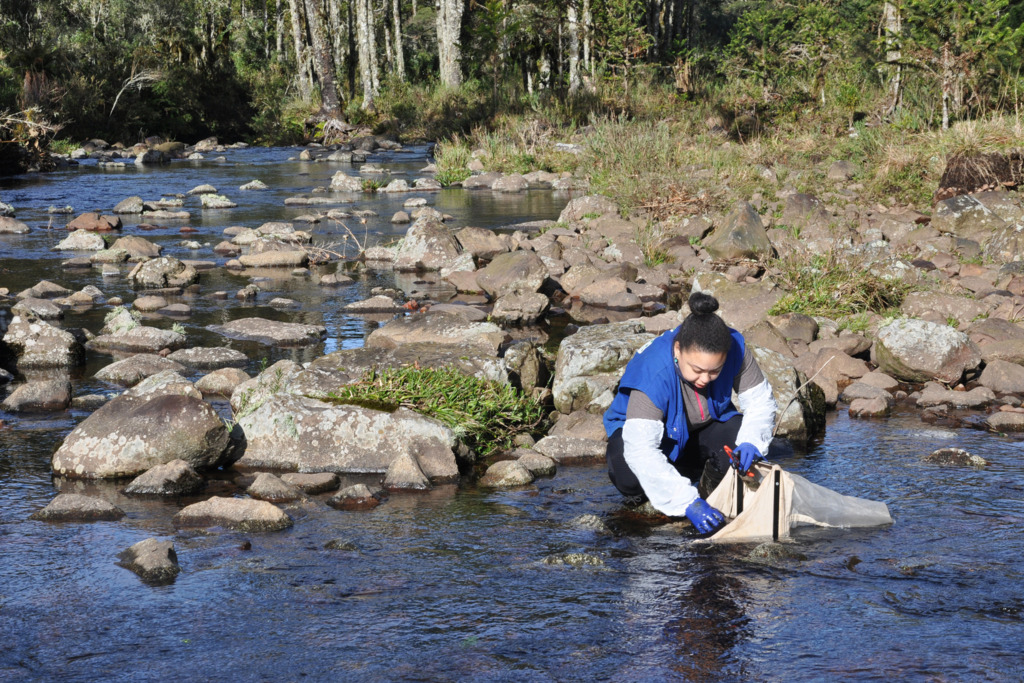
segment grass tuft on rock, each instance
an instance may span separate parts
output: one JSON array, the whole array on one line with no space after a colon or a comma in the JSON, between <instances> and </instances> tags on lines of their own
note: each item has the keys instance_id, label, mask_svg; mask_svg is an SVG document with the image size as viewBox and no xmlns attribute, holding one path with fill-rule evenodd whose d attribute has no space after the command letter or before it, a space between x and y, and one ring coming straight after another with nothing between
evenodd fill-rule
<instances>
[{"instance_id":1,"label":"grass tuft on rock","mask_svg":"<svg viewBox=\"0 0 1024 683\"><path fill-rule=\"evenodd\" d=\"M900 307L908 294L915 289L913 285L898 279L874 273L866 265L833 252L813 256L809 261L798 259L780 259L775 265L779 273L776 278L782 288L788 292L769 311L770 315L793 313L834 318L848 318L870 312L884 314L891 313Z\"/></svg>"},{"instance_id":2,"label":"grass tuft on rock","mask_svg":"<svg viewBox=\"0 0 1024 683\"><path fill-rule=\"evenodd\" d=\"M538 432L546 412L538 402L510 385L471 377L451 368L438 369L409 367L369 371L360 382L344 386L328 396L335 404L346 404L391 411L404 407L438 420L451 428L464 443L480 455L485 457L494 451L512 448L515 435Z\"/></svg>"}]
</instances>

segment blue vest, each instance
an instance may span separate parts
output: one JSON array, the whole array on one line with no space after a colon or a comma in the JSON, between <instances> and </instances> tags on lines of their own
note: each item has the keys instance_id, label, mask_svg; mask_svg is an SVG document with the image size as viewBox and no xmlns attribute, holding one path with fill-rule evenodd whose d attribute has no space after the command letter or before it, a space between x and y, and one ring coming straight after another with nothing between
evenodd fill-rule
<instances>
[{"instance_id":1,"label":"blue vest","mask_svg":"<svg viewBox=\"0 0 1024 683\"><path fill-rule=\"evenodd\" d=\"M672 350L678 327L659 336L640 349L628 363L613 402L604 415L603 421L608 437L624 425L630 392L635 389L647 395L656 407L662 410L666 433L661 446L668 460L675 462L689 437L681 385ZM731 329L732 345L727 354L726 361L718 377L707 385L708 408L712 419L723 422L738 414L731 402L731 394L735 380L742 367L745 350L744 340L740 333Z\"/></svg>"}]
</instances>

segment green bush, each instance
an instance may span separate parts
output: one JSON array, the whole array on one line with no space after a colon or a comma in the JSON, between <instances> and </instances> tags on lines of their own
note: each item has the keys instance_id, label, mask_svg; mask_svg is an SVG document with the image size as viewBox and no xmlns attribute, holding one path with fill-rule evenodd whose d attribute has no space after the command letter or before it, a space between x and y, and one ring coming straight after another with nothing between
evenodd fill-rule
<instances>
[{"instance_id":1,"label":"green bush","mask_svg":"<svg viewBox=\"0 0 1024 683\"><path fill-rule=\"evenodd\" d=\"M400 407L408 408L444 423L470 448L482 456L513 447L515 435L538 433L544 420L544 408L538 402L507 384L478 379L449 368L440 369L405 367L369 372L360 382L344 386L328 396L333 402L392 412Z\"/></svg>"}]
</instances>

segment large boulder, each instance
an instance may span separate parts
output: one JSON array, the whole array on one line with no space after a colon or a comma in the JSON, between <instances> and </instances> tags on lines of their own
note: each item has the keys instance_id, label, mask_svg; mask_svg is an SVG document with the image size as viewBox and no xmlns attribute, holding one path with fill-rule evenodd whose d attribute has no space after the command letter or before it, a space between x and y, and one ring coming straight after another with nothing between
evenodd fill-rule
<instances>
[{"instance_id":1,"label":"large boulder","mask_svg":"<svg viewBox=\"0 0 1024 683\"><path fill-rule=\"evenodd\" d=\"M102 215L97 212L87 212L80 215L68 223L67 230L74 231L81 229L89 231L100 232L119 230L122 228L122 221L118 216Z\"/></svg>"},{"instance_id":2,"label":"large boulder","mask_svg":"<svg viewBox=\"0 0 1024 683\"><path fill-rule=\"evenodd\" d=\"M157 465L181 459L197 469L204 469L218 465L229 442L227 427L211 406L195 396L172 393L141 393L133 389L113 399L84 420L68 435L52 457L52 466L55 474L75 478L103 479L136 476Z\"/></svg>"},{"instance_id":3,"label":"large boulder","mask_svg":"<svg viewBox=\"0 0 1024 683\"><path fill-rule=\"evenodd\" d=\"M776 436L798 442L807 442L823 430L825 426L826 404L825 397L820 387L814 384L807 384L807 377L792 366L792 360L772 350L752 347L759 366L771 385L778 408L776 419Z\"/></svg>"},{"instance_id":4,"label":"large boulder","mask_svg":"<svg viewBox=\"0 0 1024 683\"><path fill-rule=\"evenodd\" d=\"M144 289L158 289L172 287L186 287L198 281L200 273L192 266L172 257L161 257L138 264L128 275L128 279L134 287Z\"/></svg>"},{"instance_id":5,"label":"large boulder","mask_svg":"<svg viewBox=\"0 0 1024 683\"><path fill-rule=\"evenodd\" d=\"M437 271L447 266L458 257L460 252L458 244L447 228L439 221L428 216L417 220L409 229L395 253L394 266L396 270L409 271Z\"/></svg>"},{"instance_id":6,"label":"large boulder","mask_svg":"<svg viewBox=\"0 0 1024 683\"><path fill-rule=\"evenodd\" d=\"M930 226L943 233L984 244L992 236L1008 225L1004 220L970 195L960 195L939 202L935 205Z\"/></svg>"},{"instance_id":7,"label":"large boulder","mask_svg":"<svg viewBox=\"0 0 1024 683\"><path fill-rule=\"evenodd\" d=\"M17 235L26 234L31 231L28 225L10 216L0 216L0 234L15 234Z\"/></svg>"},{"instance_id":8,"label":"large boulder","mask_svg":"<svg viewBox=\"0 0 1024 683\"><path fill-rule=\"evenodd\" d=\"M155 354L142 353L113 363L104 367L96 373L95 378L102 381L114 383L126 386L134 386L146 378L164 371L183 372L186 367L169 359Z\"/></svg>"},{"instance_id":9,"label":"large boulder","mask_svg":"<svg viewBox=\"0 0 1024 683\"><path fill-rule=\"evenodd\" d=\"M162 250L162 247L144 238L134 235L129 235L118 238L111 247L112 251L119 250L123 250L127 252L131 261L143 261L158 258Z\"/></svg>"},{"instance_id":10,"label":"large boulder","mask_svg":"<svg viewBox=\"0 0 1024 683\"><path fill-rule=\"evenodd\" d=\"M31 520L51 522L77 522L110 521L121 519L125 513L108 501L95 497L77 494L63 493L54 498L48 505L30 516Z\"/></svg>"},{"instance_id":11,"label":"large boulder","mask_svg":"<svg viewBox=\"0 0 1024 683\"><path fill-rule=\"evenodd\" d=\"M174 523L180 527L209 527L218 526L239 531L250 532L276 531L291 527L293 523L290 517L281 509L269 502L250 499L219 497L214 498L187 506L174 516Z\"/></svg>"},{"instance_id":12,"label":"large boulder","mask_svg":"<svg viewBox=\"0 0 1024 683\"><path fill-rule=\"evenodd\" d=\"M518 325L523 324L532 324L542 317L549 307L550 303L548 297L539 292L525 292L508 294L498 299L495 303L491 316L494 320L508 324Z\"/></svg>"},{"instance_id":13,"label":"large boulder","mask_svg":"<svg viewBox=\"0 0 1024 683\"><path fill-rule=\"evenodd\" d=\"M721 318L729 325L742 332L767 318L767 313L784 294L777 286L767 280L751 284L744 284L733 282L720 273L702 272L694 276L692 288L693 292L705 292L713 296L719 301Z\"/></svg>"},{"instance_id":14,"label":"large boulder","mask_svg":"<svg viewBox=\"0 0 1024 683\"><path fill-rule=\"evenodd\" d=\"M44 320L56 320L64 317L64 308L53 301L47 299L27 298L22 299L11 308L12 314L28 318L32 318Z\"/></svg>"},{"instance_id":15,"label":"large boulder","mask_svg":"<svg viewBox=\"0 0 1024 683\"><path fill-rule=\"evenodd\" d=\"M590 214L602 215L619 213L619 207L611 199L598 195L588 195L573 199L568 203L559 215L559 222L571 223L582 220L583 216Z\"/></svg>"},{"instance_id":16,"label":"large boulder","mask_svg":"<svg viewBox=\"0 0 1024 683\"><path fill-rule=\"evenodd\" d=\"M899 380L910 382L923 382L935 379L948 384L959 381L965 372L977 368L982 358L980 351L967 335L948 326L915 319L899 319L879 329L873 351L879 369Z\"/></svg>"},{"instance_id":17,"label":"large boulder","mask_svg":"<svg viewBox=\"0 0 1024 683\"><path fill-rule=\"evenodd\" d=\"M72 387L69 377L31 381L17 387L0 405L4 411L17 413L62 411L70 405Z\"/></svg>"},{"instance_id":18,"label":"large boulder","mask_svg":"<svg viewBox=\"0 0 1024 683\"><path fill-rule=\"evenodd\" d=\"M165 349L174 350L182 348L186 343L186 337L178 332L146 326L136 326L129 329L123 329L110 334L102 334L88 341L85 346L90 350L104 352L137 353L157 353Z\"/></svg>"},{"instance_id":19,"label":"large boulder","mask_svg":"<svg viewBox=\"0 0 1024 683\"><path fill-rule=\"evenodd\" d=\"M493 260L497 255L509 251L509 245L494 231L476 227L466 227L455 233L455 237L458 241L464 253L468 252L474 257L486 260Z\"/></svg>"},{"instance_id":20,"label":"large boulder","mask_svg":"<svg viewBox=\"0 0 1024 683\"><path fill-rule=\"evenodd\" d=\"M313 325L297 323L289 323L253 317L239 319L220 325L210 325L207 329L230 338L254 341L271 345L295 346L315 343L321 340L326 334L326 328L321 325Z\"/></svg>"},{"instance_id":21,"label":"large boulder","mask_svg":"<svg viewBox=\"0 0 1024 683\"><path fill-rule=\"evenodd\" d=\"M548 269L539 256L531 251L519 250L514 252L498 254L488 266L478 271L476 279L479 286L492 298L499 298L507 294L538 292L548 275Z\"/></svg>"},{"instance_id":22,"label":"large boulder","mask_svg":"<svg viewBox=\"0 0 1024 683\"><path fill-rule=\"evenodd\" d=\"M236 419L250 414L259 408L271 397L288 389L302 371L302 367L293 361L287 360L281 360L262 371L258 376L250 380L238 384L231 393L230 404Z\"/></svg>"},{"instance_id":23,"label":"large boulder","mask_svg":"<svg viewBox=\"0 0 1024 683\"><path fill-rule=\"evenodd\" d=\"M118 214L141 214L144 210L144 203L141 197L137 196L131 196L119 202L113 209L113 213Z\"/></svg>"},{"instance_id":24,"label":"large boulder","mask_svg":"<svg viewBox=\"0 0 1024 683\"><path fill-rule=\"evenodd\" d=\"M84 251L98 251L106 249L106 244L103 237L92 231L81 229L77 229L53 247L53 250Z\"/></svg>"},{"instance_id":25,"label":"large boulder","mask_svg":"<svg viewBox=\"0 0 1024 683\"><path fill-rule=\"evenodd\" d=\"M936 315L946 320L951 318L957 320L960 325L966 325L988 314L994 306L970 298L949 295L936 292L911 292L905 299L901 307L902 313L911 318L923 318L929 314Z\"/></svg>"},{"instance_id":26,"label":"large boulder","mask_svg":"<svg viewBox=\"0 0 1024 683\"><path fill-rule=\"evenodd\" d=\"M169 360L179 363L187 367L202 370L211 370L225 368L241 368L247 364L248 358L243 352L225 347L195 347L176 351L168 356Z\"/></svg>"},{"instance_id":27,"label":"large boulder","mask_svg":"<svg viewBox=\"0 0 1024 683\"><path fill-rule=\"evenodd\" d=\"M245 450L238 464L251 467L306 472L330 472L345 473L386 472L393 461L402 454L413 457L425 475L433 481L453 481L459 476L455 453L456 441L454 432L439 422L405 409L391 413L350 405L333 405L309 398L277 393L252 413L239 419L238 426L244 435Z\"/></svg>"},{"instance_id":28,"label":"large boulder","mask_svg":"<svg viewBox=\"0 0 1024 683\"><path fill-rule=\"evenodd\" d=\"M510 380L509 354L504 358L498 358L492 351L469 345L444 345L427 342L403 344L394 348L367 347L337 351L314 360L305 371L298 374L288 388L294 394L301 388L305 396L324 397L330 392L342 385L361 378L371 371L412 366L435 369L453 369L472 377L504 383Z\"/></svg>"},{"instance_id":29,"label":"large boulder","mask_svg":"<svg viewBox=\"0 0 1024 683\"><path fill-rule=\"evenodd\" d=\"M430 312L397 319L372 332L366 340L366 346L372 348L393 349L406 344L415 343L430 343L440 346L470 346L496 356L499 348L505 339L505 333L497 326L491 323L473 323L458 315L440 312Z\"/></svg>"},{"instance_id":30,"label":"large boulder","mask_svg":"<svg viewBox=\"0 0 1024 683\"><path fill-rule=\"evenodd\" d=\"M1024 367L1015 363L999 360L994 360L987 363L979 379L980 384L991 389L996 392L1003 393L1024 394Z\"/></svg>"},{"instance_id":31,"label":"large boulder","mask_svg":"<svg viewBox=\"0 0 1024 683\"><path fill-rule=\"evenodd\" d=\"M202 490L205 486L205 480L187 461L176 459L169 462L155 466L137 477L125 488L124 493L132 495L173 497L194 495Z\"/></svg>"},{"instance_id":32,"label":"large boulder","mask_svg":"<svg viewBox=\"0 0 1024 683\"><path fill-rule=\"evenodd\" d=\"M755 259L763 255L771 255L772 246L759 215L752 205L745 201L740 201L724 221L703 243L704 248L715 258L724 260L741 259Z\"/></svg>"},{"instance_id":33,"label":"large boulder","mask_svg":"<svg viewBox=\"0 0 1024 683\"><path fill-rule=\"evenodd\" d=\"M364 188L362 179L350 176L343 171L337 171L333 176L330 185L331 191L344 192L363 192Z\"/></svg>"},{"instance_id":34,"label":"large boulder","mask_svg":"<svg viewBox=\"0 0 1024 683\"><path fill-rule=\"evenodd\" d=\"M79 365L84 362L84 348L74 334L43 321L14 316L3 338L3 342L16 355L16 363L19 369L65 368Z\"/></svg>"},{"instance_id":35,"label":"large boulder","mask_svg":"<svg viewBox=\"0 0 1024 683\"><path fill-rule=\"evenodd\" d=\"M653 339L654 335L646 333L643 322L637 319L624 322L583 327L579 331L563 340L558 351L552 389L555 407L562 413L567 414L577 410L586 410L590 412L602 412L610 405L626 365L638 349Z\"/></svg>"}]
</instances>

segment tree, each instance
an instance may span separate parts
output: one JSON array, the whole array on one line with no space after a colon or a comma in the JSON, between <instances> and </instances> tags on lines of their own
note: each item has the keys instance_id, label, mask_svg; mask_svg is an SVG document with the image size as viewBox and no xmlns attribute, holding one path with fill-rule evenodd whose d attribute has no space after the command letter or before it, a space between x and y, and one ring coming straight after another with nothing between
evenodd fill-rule
<instances>
[{"instance_id":1,"label":"tree","mask_svg":"<svg viewBox=\"0 0 1024 683\"><path fill-rule=\"evenodd\" d=\"M376 56L376 45L373 10L370 5L370 0L353 0L356 6L356 31L361 82L363 93L363 98L361 109L365 111L375 111L375 100L379 85L379 77L376 72L377 67Z\"/></svg>"},{"instance_id":2,"label":"tree","mask_svg":"<svg viewBox=\"0 0 1024 683\"><path fill-rule=\"evenodd\" d=\"M948 129L951 115L959 115L969 95L976 98L980 79L980 65L985 61L993 58L1011 43L1010 39L1013 33L1004 21L1009 0L906 0L905 9L911 47L911 56L915 64L932 75L938 83L941 95L942 129Z\"/></svg>"},{"instance_id":3,"label":"tree","mask_svg":"<svg viewBox=\"0 0 1024 683\"><path fill-rule=\"evenodd\" d=\"M436 19L436 26L439 62L439 75L440 81L445 87L455 88L462 84L460 38L464 8L464 0L438 0Z\"/></svg>"},{"instance_id":4,"label":"tree","mask_svg":"<svg viewBox=\"0 0 1024 683\"><path fill-rule=\"evenodd\" d=\"M324 30L320 4L319 0L304 0L314 61L321 90L321 115L329 119L337 119L341 117L341 103L337 87L335 67L331 47L328 43Z\"/></svg>"}]
</instances>

